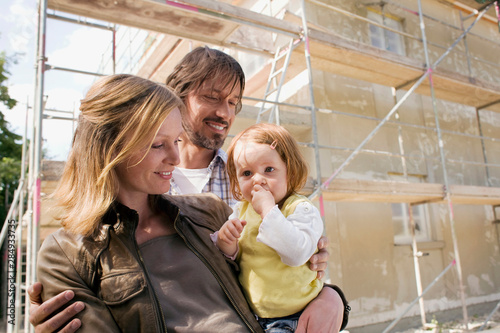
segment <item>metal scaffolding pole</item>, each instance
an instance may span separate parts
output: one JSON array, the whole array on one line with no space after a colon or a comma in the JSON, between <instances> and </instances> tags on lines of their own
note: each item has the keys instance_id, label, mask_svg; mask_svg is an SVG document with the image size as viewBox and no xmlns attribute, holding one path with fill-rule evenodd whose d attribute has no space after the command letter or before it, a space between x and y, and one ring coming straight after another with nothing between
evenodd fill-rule
<instances>
[{"instance_id":1,"label":"metal scaffolding pole","mask_svg":"<svg viewBox=\"0 0 500 333\"><path fill-rule=\"evenodd\" d=\"M318 134L316 116L316 110L314 94L313 77L310 53L309 42L309 38L307 22L306 17L306 7L305 0L302 0L301 4L302 6L302 21L305 46L304 49L308 75L309 83L310 108L311 112L311 118L313 137L314 149L315 153L316 175L316 179L317 183L315 186L320 190L321 178L321 172L318 143ZM322 195L320 195L320 206L321 216L324 217L324 209L323 204Z\"/></svg>"},{"instance_id":2,"label":"metal scaffolding pole","mask_svg":"<svg viewBox=\"0 0 500 333\"><path fill-rule=\"evenodd\" d=\"M27 263L26 268L27 272L26 281L26 285L32 285L36 280L36 272L37 254L39 246L40 201L41 189L41 168L42 146L42 127L44 100L44 92L45 54L45 42L47 14L47 0L39 0L38 13L38 36L36 60L36 74L33 123L34 135L32 139L33 145L33 159L31 165L34 167L29 170L32 176L33 183L30 184L31 199L33 208L31 221L28 225L27 244ZM34 332L34 328L29 323L29 307L26 307L25 320L25 329L29 332Z\"/></svg>"},{"instance_id":3,"label":"metal scaffolding pole","mask_svg":"<svg viewBox=\"0 0 500 333\"><path fill-rule=\"evenodd\" d=\"M28 101L26 108L25 129L23 137L22 152L21 165L20 184L23 184L20 187L20 196L18 214L17 239L16 237L17 245L17 260L15 306L16 315L15 328L15 332L18 332L21 324L22 302L22 298L23 290L26 291L26 284L23 284L22 280L23 272L24 253L23 248L23 225L24 221L23 217L24 213L24 200L26 196L26 172L27 148L28 120L29 122L29 103Z\"/></svg>"},{"instance_id":4,"label":"metal scaffolding pole","mask_svg":"<svg viewBox=\"0 0 500 333\"><path fill-rule=\"evenodd\" d=\"M321 172L319 152L319 145L317 125L316 116L316 111L314 94L313 77L310 55L309 42L308 29L306 17L306 7L305 0L302 0L301 4L302 6L302 21L305 46L304 49L307 67L309 82L310 106L314 148L315 157L316 175L316 182L315 186L317 190L321 191ZM319 197L320 211L322 217L324 220L325 215L323 197L322 193L319 193ZM328 277L328 272L326 273L327 277Z\"/></svg>"},{"instance_id":5,"label":"metal scaffolding pole","mask_svg":"<svg viewBox=\"0 0 500 333\"><path fill-rule=\"evenodd\" d=\"M302 9L302 13L303 39L305 44L304 49L308 75L309 79L310 108L311 112L311 119L315 159L316 173L316 183L314 186L321 191L321 170L319 150L319 142L316 115L317 110L315 104L312 67L309 44L309 38L306 14L306 5L305 0L301 0ZM319 197L320 213L324 224L325 216L325 212L323 196L320 192ZM325 272L325 280L330 281L330 275L328 269ZM324 233L326 233L326 228L324 228Z\"/></svg>"},{"instance_id":6,"label":"metal scaffolding pole","mask_svg":"<svg viewBox=\"0 0 500 333\"><path fill-rule=\"evenodd\" d=\"M419 258L423 255L418 250L415 231L416 227L413 215L413 204L409 203L411 204L407 204L408 211L410 223L410 228L412 239L412 253L414 264L416 283L417 289L417 293L419 297L419 305L421 320L422 327L425 329L427 323L426 320L425 309L425 305L423 295L422 282L419 262Z\"/></svg>"},{"instance_id":7,"label":"metal scaffolding pole","mask_svg":"<svg viewBox=\"0 0 500 333\"><path fill-rule=\"evenodd\" d=\"M492 186L489 170L488 163L488 156L487 158L485 143L483 137L483 132L480 114L480 109L476 108L476 117L480 138L483 158L485 165L485 169L486 183L488 186Z\"/></svg>"},{"instance_id":8,"label":"metal scaffolding pole","mask_svg":"<svg viewBox=\"0 0 500 333\"><path fill-rule=\"evenodd\" d=\"M405 204L407 209L410 223L410 227L412 239L412 249L414 266L416 283L417 291L419 298L419 304L421 319L422 327L426 327L425 307L424 300L422 296L422 285L420 269L419 262L420 254L418 250L415 232L415 222L413 216L413 206L411 203ZM404 178L408 182L408 175L407 164L405 154L403 138L401 125L398 124L398 141ZM394 87L391 89L393 97L394 104L397 104L397 91ZM399 112L396 112L395 115L396 120L399 120Z\"/></svg>"},{"instance_id":9,"label":"metal scaffolding pole","mask_svg":"<svg viewBox=\"0 0 500 333\"><path fill-rule=\"evenodd\" d=\"M26 235L26 270L25 285L28 285L31 278L30 275L31 273L28 266L29 254L31 250L31 234L33 215L33 195L32 191L33 183L33 173L34 163L33 159L34 153L34 130L35 129L31 128L31 139L29 143L28 150L28 171L27 194L27 207L23 217L23 221L26 217L26 224L27 228ZM28 328L30 324L29 321L29 309L26 309L24 319L24 327ZM35 76L35 83L36 81L36 74ZM35 116L32 114L32 118Z\"/></svg>"},{"instance_id":10,"label":"metal scaffolding pole","mask_svg":"<svg viewBox=\"0 0 500 333\"><path fill-rule=\"evenodd\" d=\"M34 99L33 108L29 107L29 101L27 102L25 132L23 138L23 144L21 162L21 173L18 187L15 192L11 208L8 213L6 222L15 219L17 214L18 225L16 231L16 263L15 324L7 323L7 332L12 333L21 331L24 325L24 332L34 332L34 328L29 321L29 300L26 288L36 282L37 253L39 248L41 212L40 208L41 188L42 135L42 125L43 119L48 118L44 113L46 100L44 93L44 77L46 71L52 69L87 75L100 76L104 74L52 66L46 63L45 49L47 17L77 24L87 25L96 28L113 31L113 49L112 56L114 73L115 67L115 26L111 28L96 24L87 23L47 13L47 0L39 0L38 5L38 29L35 52ZM2 244L7 233L8 223L5 223L0 233L0 244ZM74 127L75 115L73 110L72 118L64 117L51 117L67 120L72 120ZM27 148L28 129L31 137ZM33 112L30 124L29 117L30 108ZM24 282L23 281L23 269L27 270ZM55 112L67 112L56 110L47 110ZM27 196L27 205L23 204ZM24 320L21 319L24 309ZM23 292L25 297L23 302Z\"/></svg>"}]
</instances>

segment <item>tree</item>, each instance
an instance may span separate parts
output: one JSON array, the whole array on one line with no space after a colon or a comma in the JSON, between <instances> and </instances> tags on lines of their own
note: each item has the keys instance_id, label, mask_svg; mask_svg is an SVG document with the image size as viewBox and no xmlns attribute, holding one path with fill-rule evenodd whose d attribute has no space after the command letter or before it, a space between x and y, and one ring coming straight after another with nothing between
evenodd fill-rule
<instances>
[{"instance_id":1,"label":"tree","mask_svg":"<svg viewBox=\"0 0 500 333\"><path fill-rule=\"evenodd\" d=\"M18 185L20 175L22 151L21 136L12 132L9 128L10 124L4 119L4 115L0 110L0 225L3 225L11 202L13 198L13 194ZM8 66L12 60L7 57L4 52L0 52L0 103L4 105L7 109L11 109L17 104L16 100L10 97L6 83L9 75Z\"/></svg>"}]
</instances>

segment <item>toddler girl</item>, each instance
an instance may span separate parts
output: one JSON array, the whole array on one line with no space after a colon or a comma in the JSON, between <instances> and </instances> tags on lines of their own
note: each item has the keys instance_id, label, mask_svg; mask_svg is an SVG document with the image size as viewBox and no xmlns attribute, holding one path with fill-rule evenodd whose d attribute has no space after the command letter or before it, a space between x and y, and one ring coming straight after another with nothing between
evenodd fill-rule
<instances>
[{"instance_id":1,"label":"toddler girl","mask_svg":"<svg viewBox=\"0 0 500 333\"><path fill-rule=\"evenodd\" d=\"M300 314L307 304L318 295L324 285L316 277L316 272L311 271L305 263L316 250L316 246L323 231L323 222L317 209L307 198L296 193L305 185L307 177L307 165L295 140L285 128L271 124L260 123L252 126L242 132L233 139L228 150L228 161L227 165L232 194L238 201L230 218L214 236L217 247L226 255L236 260L240 267L239 279L246 297L265 332L277 332L295 330Z\"/></svg>"}]
</instances>

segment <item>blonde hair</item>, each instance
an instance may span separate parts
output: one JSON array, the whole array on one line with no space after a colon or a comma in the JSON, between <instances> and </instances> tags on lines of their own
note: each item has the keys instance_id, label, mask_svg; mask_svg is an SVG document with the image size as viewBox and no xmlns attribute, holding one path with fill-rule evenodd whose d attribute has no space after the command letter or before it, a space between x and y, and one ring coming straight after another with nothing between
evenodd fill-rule
<instances>
[{"instance_id":1,"label":"blonde hair","mask_svg":"<svg viewBox=\"0 0 500 333\"><path fill-rule=\"evenodd\" d=\"M252 126L241 132L233 138L227 151L228 157L227 167L230 183L230 191L236 200L242 200L242 194L237 179L234 151L235 147L238 142L251 142L261 144L272 145L286 166L287 170L287 193L283 201L291 195L303 188L307 180L308 170L307 163L300 151L297 143L288 130L281 126L267 123L260 123Z\"/></svg>"},{"instance_id":2,"label":"blonde hair","mask_svg":"<svg viewBox=\"0 0 500 333\"><path fill-rule=\"evenodd\" d=\"M89 235L96 231L103 216L117 197L119 182L114 168L134 154L146 147L145 157L160 127L170 112L176 108L183 109L183 103L169 88L133 75L119 74L102 78L91 87L81 103L78 125L74 135L72 147L59 184L54 194L60 213L58 217L64 227L71 232L84 235Z\"/></svg>"}]
</instances>

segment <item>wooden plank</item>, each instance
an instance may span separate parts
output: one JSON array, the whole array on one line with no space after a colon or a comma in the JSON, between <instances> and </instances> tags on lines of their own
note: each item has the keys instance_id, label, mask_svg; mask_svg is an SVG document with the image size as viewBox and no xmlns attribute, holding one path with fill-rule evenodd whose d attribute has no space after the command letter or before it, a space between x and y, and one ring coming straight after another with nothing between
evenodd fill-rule
<instances>
[{"instance_id":1,"label":"wooden plank","mask_svg":"<svg viewBox=\"0 0 500 333\"><path fill-rule=\"evenodd\" d=\"M338 70L340 66L349 65L356 68L350 70L346 67L343 75L383 85L391 85L399 79L399 84L419 78L425 71L423 65L412 59L394 54L394 53L379 49L327 33L311 30L311 59L320 58L331 60L337 67L322 66L324 70ZM437 98L476 107L495 102L500 101L500 84L473 79L462 75L443 70L438 67L432 75ZM428 95L430 93L428 80L425 80L416 92ZM487 109L496 110L496 107Z\"/></svg>"},{"instance_id":2,"label":"wooden plank","mask_svg":"<svg viewBox=\"0 0 500 333\"><path fill-rule=\"evenodd\" d=\"M500 100L500 85L495 84L478 80L472 80L465 76L455 73L442 70L438 68L432 73L433 84L435 88L436 95L438 98L470 106L477 107L496 101ZM423 94L430 95L429 82L427 79L419 90L418 88L416 92Z\"/></svg>"},{"instance_id":3,"label":"wooden plank","mask_svg":"<svg viewBox=\"0 0 500 333\"><path fill-rule=\"evenodd\" d=\"M453 7L458 8L465 11L466 14L470 14L474 12L470 9L478 10L484 7L487 3L480 3L480 1L470 0L441 0L450 3ZM498 21L494 6L491 6L487 13L482 17L485 19L493 23L498 24Z\"/></svg>"},{"instance_id":4,"label":"wooden plank","mask_svg":"<svg viewBox=\"0 0 500 333\"><path fill-rule=\"evenodd\" d=\"M443 185L439 184L417 183L408 183L389 181L382 181L351 179L335 179L329 184L328 189L323 190L323 198L329 201L352 202L367 202L402 203L412 203L427 201L440 201L444 196ZM304 189L306 194L312 193L312 182L308 180L308 184Z\"/></svg>"},{"instance_id":5,"label":"wooden plank","mask_svg":"<svg viewBox=\"0 0 500 333\"><path fill-rule=\"evenodd\" d=\"M362 180L355 179L334 179L329 185L327 190L323 190L323 198L328 201L349 202L370 202L393 203L446 203L444 188L443 184L419 183L411 183L388 181ZM450 194L453 203L458 204L487 205L496 205L500 204L500 187L488 187L457 185L450 185ZM312 193L311 178L303 191L307 195Z\"/></svg>"},{"instance_id":6,"label":"wooden plank","mask_svg":"<svg viewBox=\"0 0 500 333\"><path fill-rule=\"evenodd\" d=\"M87 0L85 1L75 0L48 0L48 8L92 18L147 30L160 32L189 39L199 40L208 43L218 45L228 37L240 24L221 20L217 18L202 15L198 12L167 5L163 2L157 2L140 0L132 1L119 0L113 1Z\"/></svg>"},{"instance_id":7,"label":"wooden plank","mask_svg":"<svg viewBox=\"0 0 500 333\"><path fill-rule=\"evenodd\" d=\"M301 25L296 24L282 20L276 18L222 2L210 0L181 0L185 3L193 5L196 8L203 9L214 13L218 13L218 15L221 19L231 21L238 20L247 24L261 27L265 29L270 29L293 36L300 37L302 29ZM165 2L161 0L155 0L163 3ZM202 10L197 13L203 14Z\"/></svg>"},{"instance_id":8,"label":"wooden plank","mask_svg":"<svg viewBox=\"0 0 500 333\"><path fill-rule=\"evenodd\" d=\"M393 87L404 86L405 83L410 82L405 88L410 88L416 80L424 74L424 68L416 69L414 64L410 65L403 65L377 58L371 55L358 53L353 51L339 49L334 46L330 46L315 42L311 42L311 63L314 69L378 84ZM494 102L500 101L500 85L476 80L472 83L467 77L437 69L432 75L436 98L462 104L477 107ZM260 97L264 95L264 89L270 67L265 67L248 82L245 94L249 96ZM293 52L288 73L298 73L306 69L303 46L300 46ZM431 95L429 80L425 79L415 92L428 96ZM500 111L500 104L487 107L493 111Z\"/></svg>"},{"instance_id":9,"label":"wooden plank","mask_svg":"<svg viewBox=\"0 0 500 333\"><path fill-rule=\"evenodd\" d=\"M400 202L404 202L408 203L412 202L433 201L440 200L443 196L443 186L439 184L411 183L384 181L354 180L345 180L339 179L332 182L324 194L325 199L330 200L344 201L381 202L389 202L393 203Z\"/></svg>"},{"instance_id":10,"label":"wooden plank","mask_svg":"<svg viewBox=\"0 0 500 333\"><path fill-rule=\"evenodd\" d=\"M450 185L450 191L451 197L453 202L459 204L469 204L492 205L500 205L500 187L482 187L476 186L454 185Z\"/></svg>"}]
</instances>

